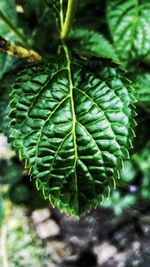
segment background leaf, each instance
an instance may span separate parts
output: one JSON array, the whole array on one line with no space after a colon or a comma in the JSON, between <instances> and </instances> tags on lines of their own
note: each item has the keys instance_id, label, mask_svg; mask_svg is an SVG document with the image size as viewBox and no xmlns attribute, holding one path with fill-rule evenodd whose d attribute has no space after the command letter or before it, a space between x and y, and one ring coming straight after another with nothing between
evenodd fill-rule
<instances>
[{"instance_id":1,"label":"background leaf","mask_svg":"<svg viewBox=\"0 0 150 267\"><path fill-rule=\"evenodd\" d=\"M16 77L16 75L15 73L11 73L4 76L0 83L0 96L1 94L0 101L0 122L1 120L0 129L1 131L6 134L7 137L9 137L10 133L10 129L9 124L10 126L10 120L9 115L10 109L9 104L10 100L10 96L9 95L12 89L12 85Z\"/></svg>"},{"instance_id":2,"label":"background leaf","mask_svg":"<svg viewBox=\"0 0 150 267\"><path fill-rule=\"evenodd\" d=\"M93 31L91 30L90 32L88 29L78 28L79 29L74 29L70 35L71 41L73 42L72 45L73 49L79 54L85 56L93 56L103 58L109 58L113 60L115 62L119 62L119 60L113 47L109 42L103 35Z\"/></svg>"},{"instance_id":3,"label":"background leaf","mask_svg":"<svg viewBox=\"0 0 150 267\"><path fill-rule=\"evenodd\" d=\"M150 113L150 73L147 71L137 71L137 73L133 73L129 75L132 76L133 86L135 89L134 93L135 97L137 100L137 105L141 107L149 113Z\"/></svg>"},{"instance_id":4,"label":"background leaf","mask_svg":"<svg viewBox=\"0 0 150 267\"><path fill-rule=\"evenodd\" d=\"M15 0L11 0L5 1L6 0L1 0L0 5L0 35L4 37L8 40L16 40L17 37L15 33L11 27L12 24L14 28L16 25L17 27L17 20L16 5Z\"/></svg>"},{"instance_id":5,"label":"background leaf","mask_svg":"<svg viewBox=\"0 0 150 267\"><path fill-rule=\"evenodd\" d=\"M150 18L149 14L150 10L150 2L146 0L132 0L122 1L118 0L114 1L112 0L108 0L107 9L107 15L108 23L111 35L117 52L121 60L124 62L124 60L128 62L132 59L137 59L147 55L150 51Z\"/></svg>"},{"instance_id":6,"label":"background leaf","mask_svg":"<svg viewBox=\"0 0 150 267\"><path fill-rule=\"evenodd\" d=\"M18 30L17 19L16 5L15 0L11 0L5 1L6 0L1 0L0 3L0 36L1 36L7 40L10 41L21 44L25 42L20 32L20 30ZM16 59L13 57L4 53L0 52L0 79L2 78L5 73L6 73L11 69L15 67Z\"/></svg>"}]
</instances>

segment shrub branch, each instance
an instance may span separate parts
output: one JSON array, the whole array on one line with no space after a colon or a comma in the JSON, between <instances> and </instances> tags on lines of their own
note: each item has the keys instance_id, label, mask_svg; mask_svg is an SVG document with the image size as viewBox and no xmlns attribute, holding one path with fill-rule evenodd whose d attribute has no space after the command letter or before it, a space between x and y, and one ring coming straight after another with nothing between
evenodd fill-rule
<instances>
[{"instance_id":1,"label":"shrub branch","mask_svg":"<svg viewBox=\"0 0 150 267\"><path fill-rule=\"evenodd\" d=\"M26 59L31 62L41 61L40 60L42 59L40 55L36 52L33 50L29 49L29 50L20 46L19 46L12 44L4 39L5 38L0 37L0 51L9 55L17 57Z\"/></svg>"}]
</instances>

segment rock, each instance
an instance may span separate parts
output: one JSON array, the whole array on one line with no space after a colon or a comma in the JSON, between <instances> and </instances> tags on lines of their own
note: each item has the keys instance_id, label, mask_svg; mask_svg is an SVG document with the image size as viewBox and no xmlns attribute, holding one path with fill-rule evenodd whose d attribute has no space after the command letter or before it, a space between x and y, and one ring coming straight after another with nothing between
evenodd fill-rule
<instances>
[{"instance_id":1,"label":"rock","mask_svg":"<svg viewBox=\"0 0 150 267\"><path fill-rule=\"evenodd\" d=\"M100 245L98 245L94 247L94 251L98 258L98 264L100 264L100 265L105 263L106 262L117 253L117 251L116 247L107 242L105 242Z\"/></svg>"},{"instance_id":2,"label":"rock","mask_svg":"<svg viewBox=\"0 0 150 267\"><path fill-rule=\"evenodd\" d=\"M12 158L15 154L16 153L12 150L11 149L10 145L8 144L7 139L4 135L0 134L0 159L4 159L8 160Z\"/></svg>"},{"instance_id":3,"label":"rock","mask_svg":"<svg viewBox=\"0 0 150 267\"><path fill-rule=\"evenodd\" d=\"M49 255L51 255L52 260L57 263L61 263L64 259L69 257L71 253L70 249L69 248L65 242L64 241L60 241L52 240L50 241L48 241L46 245L46 249Z\"/></svg>"},{"instance_id":4,"label":"rock","mask_svg":"<svg viewBox=\"0 0 150 267\"><path fill-rule=\"evenodd\" d=\"M58 226L53 220L50 219L46 221L37 225L36 229L37 233L41 239L44 239L56 236L60 234L60 230Z\"/></svg>"},{"instance_id":5,"label":"rock","mask_svg":"<svg viewBox=\"0 0 150 267\"><path fill-rule=\"evenodd\" d=\"M50 214L51 216L49 209L39 209L41 210L37 210L33 211L31 217L34 223L37 224L41 223L41 222L46 220L46 219L50 218Z\"/></svg>"}]
</instances>

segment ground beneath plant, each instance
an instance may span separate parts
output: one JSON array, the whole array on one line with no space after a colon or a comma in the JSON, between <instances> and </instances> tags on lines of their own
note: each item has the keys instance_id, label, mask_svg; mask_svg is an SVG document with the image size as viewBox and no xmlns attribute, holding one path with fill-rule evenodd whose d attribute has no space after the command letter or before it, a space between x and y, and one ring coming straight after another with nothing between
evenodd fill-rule
<instances>
[{"instance_id":1,"label":"ground beneath plant","mask_svg":"<svg viewBox=\"0 0 150 267\"><path fill-rule=\"evenodd\" d=\"M98 209L86 216L81 218L79 221L74 218L60 214L57 210L50 208L49 209L37 210L31 213L31 216L33 224L38 236L42 239L47 253L51 255L52 263L46 266L73 267L81 266L84 267L90 267L94 266L103 267L130 267L134 266L139 267L150 267L150 216L149 218L150 211L149 207L144 207L137 212L134 209L126 212L122 218L117 218L110 209Z\"/></svg>"}]
</instances>

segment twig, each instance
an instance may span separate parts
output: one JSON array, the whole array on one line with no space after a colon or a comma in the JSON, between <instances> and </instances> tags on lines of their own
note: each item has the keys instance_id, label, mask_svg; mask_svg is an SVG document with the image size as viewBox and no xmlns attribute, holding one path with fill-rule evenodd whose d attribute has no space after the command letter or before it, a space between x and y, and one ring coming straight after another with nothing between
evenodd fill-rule
<instances>
[{"instance_id":1,"label":"twig","mask_svg":"<svg viewBox=\"0 0 150 267\"><path fill-rule=\"evenodd\" d=\"M34 50L30 50L29 48L29 50L23 47L12 44L6 40L4 38L0 37L0 51L7 54L12 56L26 59L31 62L41 61L42 59L40 55L36 52Z\"/></svg>"}]
</instances>

